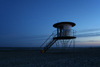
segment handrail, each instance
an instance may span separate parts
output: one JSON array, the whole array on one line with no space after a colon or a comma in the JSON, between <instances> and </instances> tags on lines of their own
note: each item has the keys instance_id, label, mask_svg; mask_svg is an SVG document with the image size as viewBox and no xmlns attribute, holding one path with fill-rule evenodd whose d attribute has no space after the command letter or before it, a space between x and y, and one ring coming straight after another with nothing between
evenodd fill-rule
<instances>
[{"instance_id":1,"label":"handrail","mask_svg":"<svg viewBox=\"0 0 100 67\"><path fill-rule=\"evenodd\" d=\"M40 47L40 48L49 40L51 36L55 37L57 34L55 34L55 31L57 30L53 31L53 32L46 40ZM53 36L53 35L54 35L55 36Z\"/></svg>"},{"instance_id":2,"label":"handrail","mask_svg":"<svg viewBox=\"0 0 100 67\"><path fill-rule=\"evenodd\" d=\"M54 34L56 34L54 33L58 30L55 30L51 33Z\"/></svg>"},{"instance_id":3,"label":"handrail","mask_svg":"<svg viewBox=\"0 0 100 67\"><path fill-rule=\"evenodd\" d=\"M72 29L65 30L65 35L66 35L66 33L68 34L69 33L71 36L75 36L76 35L76 31ZM67 31L70 31L70 32ZM71 32L71 33L70 33Z\"/></svg>"},{"instance_id":4,"label":"handrail","mask_svg":"<svg viewBox=\"0 0 100 67\"><path fill-rule=\"evenodd\" d=\"M46 40L40 47L40 49L43 45L53 34L51 34Z\"/></svg>"},{"instance_id":5,"label":"handrail","mask_svg":"<svg viewBox=\"0 0 100 67\"><path fill-rule=\"evenodd\" d=\"M40 48L51 38L49 37L54 37L58 34L57 33L56 31L58 30L53 31L52 33L46 40L40 47ZM71 29L69 30L72 30L73 37L76 32L75 30ZM55 33L55 32L56 32L56 33Z\"/></svg>"}]
</instances>

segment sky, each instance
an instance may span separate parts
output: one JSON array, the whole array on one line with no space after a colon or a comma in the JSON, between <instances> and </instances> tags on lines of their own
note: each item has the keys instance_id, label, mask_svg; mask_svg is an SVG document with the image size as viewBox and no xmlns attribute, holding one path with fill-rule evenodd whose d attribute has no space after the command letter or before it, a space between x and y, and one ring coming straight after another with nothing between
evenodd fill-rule
<instances>
[{"instance_id":1,"label":"sky","mask_svg":"<svg viewBox=\"0 0 100 67\"><path fill-rule=\"evenodd\" d=\"M76 39L76 46L81 46L79 47L88 46L100 46L100 10L100 0L0 0L0 47L39 47L52 33L52 32L57 29L53 27L53 24L58 23L56 22L69 21L76 23L76 26L72 28L77 31L76 34L77 38Z\"/></svg>"}]
</instances>

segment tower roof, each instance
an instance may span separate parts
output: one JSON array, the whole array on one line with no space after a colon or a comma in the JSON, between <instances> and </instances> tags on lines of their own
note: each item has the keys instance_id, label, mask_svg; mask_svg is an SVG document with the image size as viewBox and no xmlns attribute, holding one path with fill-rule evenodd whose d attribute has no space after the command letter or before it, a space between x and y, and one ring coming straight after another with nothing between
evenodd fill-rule
<instances>
[{"instance_id":1,"label":"tower roof","mask_svg":"<svg viewBox=\"0 0 100 67\"><path fill-rule=\"evenodd\" d=\"M57 28L59 25L64 24L68 24L72 25L72 27L76 25L75 23L71 22L61 22L54 24L53 27Z\"/></svg>"}]
</instances>

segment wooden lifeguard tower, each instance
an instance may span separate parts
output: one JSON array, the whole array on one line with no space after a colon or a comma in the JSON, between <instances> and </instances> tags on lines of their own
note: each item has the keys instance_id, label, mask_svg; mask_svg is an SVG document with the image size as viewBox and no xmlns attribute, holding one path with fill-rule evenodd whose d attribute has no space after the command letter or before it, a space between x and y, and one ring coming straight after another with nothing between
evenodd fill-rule
<instances>
[{"instance_id":1,"label":"wooden lifeguard tower","mask_svg":"<svg viewBox=\"0 0 100 67\"><path fill-rule=\"evenodd\" d=\"M40 47L42 47L45 43L45 45L41 51L43 53L44 53L58 40L70 40L74 41L75 40L71 40L76 38L74 34L76 32L71 28L74 27L76 24L72 22L60 22L53 25L53 27L57 28L56 32L58 33L54 33L51 35L50 36ZM51 36L52 38L51 39L48 43L47 41L48 41ZM74 46L75 46L74 42L73 45ZM52 37L52 36L53 36L54 37ZM46 42L47 42L47 43L46 44ZM66 44L67 44L67 43L66 42Z\"/></svg>"}]
</instances>

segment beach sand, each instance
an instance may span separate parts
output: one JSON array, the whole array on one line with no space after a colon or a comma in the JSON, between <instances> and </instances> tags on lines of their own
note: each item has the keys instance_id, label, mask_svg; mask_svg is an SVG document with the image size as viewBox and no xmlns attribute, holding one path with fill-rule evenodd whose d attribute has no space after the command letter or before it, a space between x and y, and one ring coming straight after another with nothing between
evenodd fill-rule
<instances>
[{"instance_id":1,"label":"beach sand","mask_svg":"<svg viewBox=\"0 0 100 67\"><path fill-rule=\"evenodd\" d=\"M52 49L49 50L45 53L41 53L40 50L1 50L0 53L0 67L100 67L100 48L96 48L92 49L88 48L75 48L74 52L71 50L67 51L63 50L62 52L62 50Z\"/></svg>"}]
</instances>

